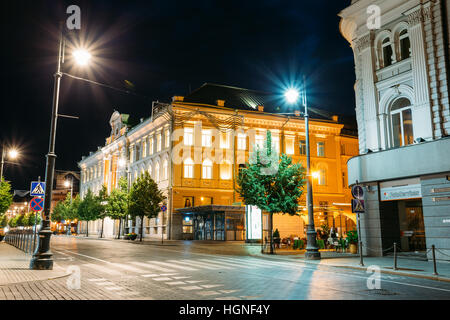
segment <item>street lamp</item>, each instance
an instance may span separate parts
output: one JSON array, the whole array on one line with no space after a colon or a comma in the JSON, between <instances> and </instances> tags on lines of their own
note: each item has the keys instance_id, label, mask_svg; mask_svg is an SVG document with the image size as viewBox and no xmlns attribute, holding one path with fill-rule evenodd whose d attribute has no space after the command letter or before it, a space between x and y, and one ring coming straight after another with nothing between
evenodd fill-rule
<instances>
[{"instance_id":1,"label":"street lamp","mask_svg":"<svg viewBox=\"0 0 450 320\"><path fill-rule=\"evenodd\" d=\"M63 32L64 23L61 23L61 28L57 66L54 84L52 111L49 144L49 151L47 155L46 172L46 185L44 201L43 218L41 224L41 228L39 232L38 245L30 262L30 269L41 270L53 270L53 265L52 254L50 250L50 239L51 235L50 222L50 209L52 197L55 164L56 156L55 151L56 129L58 115L58 111L60 84L61 79L63 75L62 69L62 65L64 62L65 40ZM80 49L73 52L74 56L76 62L82 65L86 65L90 57L86 52Z\"/></svg>"},{"instance_id":2,"label":"street lamp","mask_svg":"<svg viewBox=\"0 0 450 320\"><path fill-rule=\"evenodd\" d=\"M14 148L7 151L5 146L3 143L1 159L0 179L1 181L3 178L3 172L5 160L5 158L7 155L9 159L15 159L17 158L19 154L17 150L15 149Z\"/></svg>"},{"instance_id":3,"label":"street lamp","mask_svg":"<svg viewBox=\"0 0 450 320\"><path fill-rule=\"evenodd\" d=\"M305 120L306 140L307 173L307 197L308 219L309 222L307 226L307 245L305 255L305 259L314 260L320 260L320 253L317 246L315 226L314 225L313 198L312 177L310 165L310 157L309 134L309 117L308 112L306 92L305 83L303 83L302 101L301 101L304 106L305 110L304 116ZM287 102L291 104L296 103L300 97L300 93L296 88L291 88L286 91L284 95Z\"/></svg>"}]
</instances>

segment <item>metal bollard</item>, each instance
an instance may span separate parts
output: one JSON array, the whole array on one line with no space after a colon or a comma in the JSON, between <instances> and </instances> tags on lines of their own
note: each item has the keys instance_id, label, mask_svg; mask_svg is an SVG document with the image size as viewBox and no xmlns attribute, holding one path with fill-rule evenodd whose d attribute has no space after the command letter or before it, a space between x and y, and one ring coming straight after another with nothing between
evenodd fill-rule
<instances>
[{"instance_id":1,"label":"metal bollard","mask_svg":"<svg viewBox=\"0 0 450 320\"><path fill-rule=\"evenodd\" d=\"M394 241L394 268L392 269L397 270L398 270L397 265L397 251L396 244Z\"/></svg>"},{"instance_id":2,"label":"metal bollard","mask_svg":"<svg viewBox=\"0 0 450 320\"><path fill-rule=\"evenodd\" d=\"M433 266L434 270L433 275L438 275L437 270L436 260L435 251L435 246L433 243L432 248L432 252L433 262Z\"/></svg>"}]
</instances>

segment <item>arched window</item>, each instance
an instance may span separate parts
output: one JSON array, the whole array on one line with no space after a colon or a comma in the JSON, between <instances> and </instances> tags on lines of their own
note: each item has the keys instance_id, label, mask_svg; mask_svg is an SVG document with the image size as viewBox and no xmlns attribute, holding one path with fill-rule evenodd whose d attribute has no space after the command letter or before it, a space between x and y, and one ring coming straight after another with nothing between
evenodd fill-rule
<instances>
[{"instance_id":1,"label":"arched window","mask_svg":"<svg viewBox=\"0 0 450 320\"><path fill-rule=\"evenodd\" d=\"M168 178L168 161L166 160L164 160L163 165L163 180L167 180Z\"/></svg>"},{"instance_id":2,"label":"arched window","mask_svg":"<svg viewBox=\"0 0 450 320\"><path fill-rule=\"evenodd\" d=\"M401 60L403 60L409 58L411 55L410 47L411 49L411 47L409 35L407 29L404 29L404 30L400 32L399 37L400 52Z\"/></svg>"},{"instance_id":3,"label":"arched window","mask_svg":"<svg viewBox=\"0 0 450 320\"><path fill-rule=\"evenodd\" d=\"M152 165L150 164L148 168L148 172L151 178L153 178L153 174L152 176L153 172L152 169Z\"/></svg>"},{"instance_id":4,"label":"arched window","mask_svg":"<svg viewBox=\"0 0 450 320\"><path fill-rule=\"evenodd\" d=\"M229 161L225 160L220 164L220 178L223 180L227 180L231 179L231 164Z\"/></svg>"},{"instance_id":5,"label":"arched window","mask_svg":"<svg viewBox=\"0 0 450 320\"><path fill-rule=\"evenodd\" d=\"M386 67L391 65L392 63L392 57L393 53L390 41L390 40L387 36L382 42L383 61L383 67Z\"/></svg>"},{"instance_id":6,"label":"arched window","mask_svg":"<svg viewBox=\"0 0 450 320\"><path fill-rule=\"evenodd\" d=\"M390 111L392 142L393 147L399 147L412 144L414 139L413 130L412 119L411 102L406 98L398 98L392 105Z\"/></svg>"},{"instance_id":7,"label":"arched window","mask_svg":"<svg viewBox=\"0 0 450 320\"><path fill-rule=\"evenodd\" d=\"M194 164L194 163L191 158L189 158L184 161L184 178L193 178Z\"/></svg>"},{"instance_id":8,"label":"arched window","mask_svg":"<svg viewBox=\"0 0 450 320\"><path fill-rule=\"evenodd\" d=\"M160 165L158 161L155 166L155 182L159 182L160 180Z\"/></svg>"},{"instance_id":9,"label":"arched window","mask_svg":"<svg viewBox=\"0 0 450 320\"><path fill-rule=\"evenodd\" d=\"M203 162L202 167L202 178L205 179L212 179L212 164L211 160L207 159L206 158Z\"/></svg>"},{"instance_id":10,"label":"arched window","mask_svg":"<svg viewBox=\"0 0 450 320\"><path fill-rule=\"evenodd\" d=\"M326 169L321 168L320 170L319 168L318 181L318 185L326 185Z\"/></svg>"}]
</instances>

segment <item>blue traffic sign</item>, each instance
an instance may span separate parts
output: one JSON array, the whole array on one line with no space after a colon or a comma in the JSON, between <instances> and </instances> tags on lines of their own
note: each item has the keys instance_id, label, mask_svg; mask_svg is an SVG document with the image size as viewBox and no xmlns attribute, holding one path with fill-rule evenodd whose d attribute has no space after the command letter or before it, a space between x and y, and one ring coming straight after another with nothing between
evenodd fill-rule
<instances>
[{"instance_id":1,"label":"blue traffic sign","mask_svg":"<svg viewBox=\"0 0 450 320\"><path fill-rule=\"evenodd\" d=\"M44 206L44 200L43 198L35 197L30 202L30 206L31 210L35 211L39 211L43 210Z\"/></svg>"},{"instance_id":2,"label":"blue traffic sign","mask_svg":"<svg viewBox=\"0 0 450 320\"><path fill-rule=\"evenodd\" d=\"M31 184L30 196L44 196L45 194L45 182L33 181Z\"/></svg>"},{"instance_id":3,"label":"blue traffic sign","mask_svg":"<svg viewBox=\"0 0 450 320\"><path fill-rule=\"evenodd\" d=\"M165 212L167 209L168 208L164 205L162 206L161 206L160 210L161 208L161 211Z\"/></svg>"}]
</instances>

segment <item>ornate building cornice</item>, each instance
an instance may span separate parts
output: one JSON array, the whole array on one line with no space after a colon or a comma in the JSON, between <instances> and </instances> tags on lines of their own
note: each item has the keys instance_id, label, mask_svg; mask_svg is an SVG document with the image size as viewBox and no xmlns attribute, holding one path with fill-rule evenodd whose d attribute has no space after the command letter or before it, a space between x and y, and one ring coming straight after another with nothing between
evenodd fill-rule
<instances>
[{"instance_id":1,"label":"ornate building cornice","mask_svg":"<svg viewBox=\"0 0 450 320\"><path fill-rule=\"evenodd\" d=\"M373 34L371 33L368 34L363 36L358 39L354 40L354 48L358 51L356 52L361 52L366 49L371 45L373 38Z\"/></svg>"},{"instance_id":2,"label":"ornate building cornice","mask_svg":"<svg viewBox=\"0 0 450 320\"><path fill-rule=\"evenodd\" d=\"M414 26L420 23L425 22L432 19L432 12L431 7L430 5L425 7L417 9L416 11L412 12L407 15L408 22L410 26Z\"/></svg>"}]
</instances>

